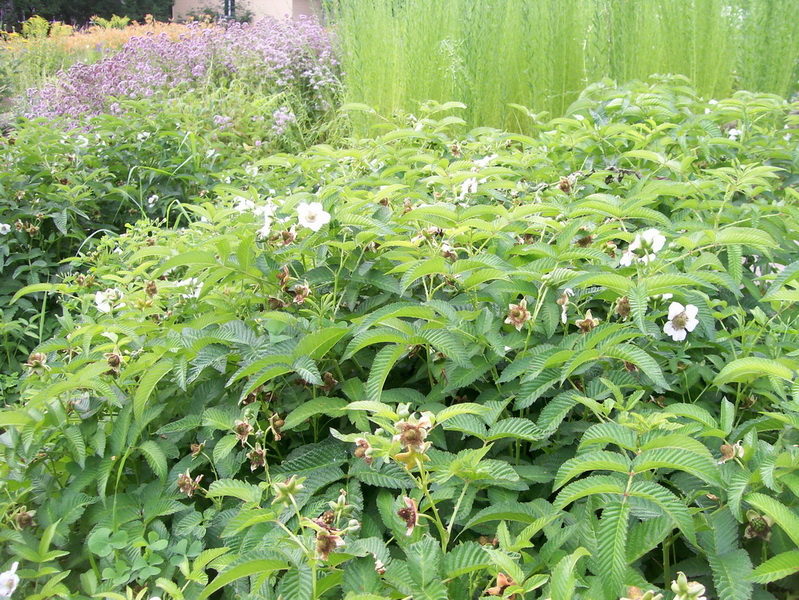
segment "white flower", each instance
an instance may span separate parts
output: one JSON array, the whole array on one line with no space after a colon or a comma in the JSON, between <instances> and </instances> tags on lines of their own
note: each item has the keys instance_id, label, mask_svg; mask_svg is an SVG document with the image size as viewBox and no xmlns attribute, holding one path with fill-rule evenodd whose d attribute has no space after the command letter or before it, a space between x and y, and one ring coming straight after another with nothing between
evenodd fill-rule
<instances>
[{"instance_id":1,"label":"white flower","mask_svg":"<svg viewBox=\"0 0 799 600\"><path fill-rule=\"evenodd\" d=\"M625 266L630 266L636 256L640 262L647 264L656 258L656 254L664 247L666 240L665 236L661 235L659 230L653 228L645 231L641 234L636 234L635 238L628 248L623 254L620 260L620 265Z\"/></svg>"},{"instance_id":2,"label":"white flower","mask_svg":"<svg viewBox=\"0 0 799 600\"><path fill-rule=\"evenodd\" d=\"M583 115L577 114L573 116L575 117L574 118L579 121L584 121L585 119L585 117Z\"/></svg>"},{"instance_id":3,"label":"white flower","mask_svg":"<svg viewBox=\"0 0 799 600\"><path fill-rule=\"evenodd\" d=\"M124 297L121 291L115 288L111 288L104 291L98 291L95 295L95 303L99 311L105 313L110 313L115 308L121 308L126 305L118 302Z\"/></svg>"},{"instance_id":4,"label":"white flower","mask_svg":"<svg viewBox=\"0 0 799 600\"><path fill-rule=\"evenodd\" d=\"M244 170L247 175L254 178L258 175L259 171L258 167L255 165L247 165Z\"/></svg>"},{"instance_id":5,"label":"white flower","mask_svg":"<svg viewBox=\"0 0 799 600\"><path fill-rule=\"evenodd\" d=\"M266 238L270 235L271 231L272 219L268 216L264 218L264 223L262 227L258 230L257 235L260 239Z\"/></svg>"},{"instance_id":6,"label":"white flower","mask_svg":"<svg viewBox=\"0 0 799 600\"><path fill-rule=\"evenodd\" d=\"M250 199L240 196L238 196L233 200L237 202L234 208L238 212L242 213L246 211L255 210L256 206L255 202Z\"/></svg>"},{"instance_id":7,"label":"white flower","mask_svg":"<svg viewBox=\"0 0 799 600\"><path fill-rule=\"evenodd\" d=\"M217 151L214 148L210 149L206 152L206 159L212 159L218 155Z\"/></svg>"},{"instance_id":8,"label":"white flower","mask_svg":"<svg viewBox=\"0 0 799 600\"><path fill-rule=\"evenodd\" d=\"M151 134L150 133L145 131L138 134L137 137L138 141L141 142L148 140Z\"/></svg>"},{"instance_id":9,"label":"white flower","mask_svg":"<svg viewBox=\"0 0 799 600\"><path fill-rule=\"evenodd\" d=\"M18 585L20 580L16 573L19 562L14 562L11 567L11 569L0 574L0 598L11 598Z\"/></svg>"},{"instance_id":10,"label":"white flower","mask_svg":"<svg viewBox=\"0 0 799 600\"><path fill-rule=\"evenodd\" d=\"M459 199L463 200L467 194L473 194L477 192L478 182L476 178L469 178L463 182Z\"/></svg>"},{"instance_id":11,"label":"white flower","mask_svg":"<svg viewBox=\"0 0 799 600\"><path fill-rule=\"evenodd\" d=\"M498 157L497 153L483 157L482 159L475 160L474 163L477 167L484 168L488 166L493 159Z\"/></svg>"},{"instance_id":12,"label":"white flower","mask_svg":"<svg viewBox=\"0 0 799 600\"><path fill-rule=\"evenodd\" d=\"M714 105L718 104L718 101L715 99L711 99L709 102L710 105Z\"/></svg>"},{"instance_id":13,"label":"white flower","mask_svg":"<svg viewBox=\"0 0 799 600\"><path fill-rule=\"evenodd\" d=\"M705 108L704 111L705 114L710 114L712 112L710 108Z\"/></svg>"},{"instance_id":14,"label":"white flower","mask_svg":"<svg viewBox=\"0 0 799 600\"><path fill-rule=\"evenodd\" d=\"M324 225L330 222L331 216L328 212L324 211L322 204L318 202L314 202L309 204L303 203L297 206L297 212L299 224L310 229L315 232L320 230Z\"/></svg>"},{"instance_id":15,"label":"white flower","mask_svg":"<svg viewBox=\"0 0 799 600\"><path fill-rule=\"evenodd\" d=\"M197 298L200 296L203 286L203 282L197 280L197 278L190 278L176 283L176 286L193 288L187 293L182 294L182 297L187 299L192 298Z\"/></svg>"},{"instance_id":16,"label":"white flower","mask_svg":"<svg viewBox=\"0 0 799 600\"><path fill-rule=\"evenodd\" d=\"M8 234L11 230L12 228L10 224L2 223L0 223L0 235L4 235Z\"/></svg>"},{"instance_id":17,"label":"white flower","mask_svg":"<svg viewBox=\"0 0 799 600\"><path fill-rule=\"evenodd\" d=\"M76 137L74 144L76 147L83 148L87 147L89 144L89 139L84 136L80 135Z\"/></svg>"},{"instance_id":18,"label":"white flower","mask_svg":"<svg viewBox=\"0 0 799 600\"><path fill-rule=\"evenodd\" d=\"M157 194L153 194L147 199L147 203L149 207L151 207L159 200L159 196Z\"/></svg>"},{"instance_id":19,"label":"white flower","mask_svg":"<svg viewBox=\"0 0 799 600\"><path fill-rule=\"evenodd\" d=\"M253 209L254 214L257 216L261 216L266 218L270 218L274 216L277 208L277 206L269 199L266 204L259 206L255 206Z\"/></svg>"},{"instance_id":20,"label":"white flower","mask_svg":"<svg viewBox=\"0 0 799 600\"><path fill-rule=\"evenodd\" d=\"M672 302L669 308L668 318L669 320L664 326L664 333L671 336L674 341L682 341L687 337L687 332L691 332L695 329L699 322L696 318L699 309L696 306L689 304L685 306L677 302Z\"/></svg>"},{"instance_id":21,"label":"white flower","mask_svg":"<svg viewBox=\"0 0 799 600\"><path fill-rule=\"evenodd\" d=\"M728 138L733 141L735 141L742 135L742 131L736 128L733 128L728 131Z\"/></svg>"},{"instance_id":22,"label":"white flower","mask_svg":"<svg viewBox=\"0 0 799 600\"><path fill-rule=\"evenodd\" d=\"M783 139L786 141L790 141L791 137L791 135L790 133L786 133L784 137L783 135Z\"/></svg>"}]
</instances>

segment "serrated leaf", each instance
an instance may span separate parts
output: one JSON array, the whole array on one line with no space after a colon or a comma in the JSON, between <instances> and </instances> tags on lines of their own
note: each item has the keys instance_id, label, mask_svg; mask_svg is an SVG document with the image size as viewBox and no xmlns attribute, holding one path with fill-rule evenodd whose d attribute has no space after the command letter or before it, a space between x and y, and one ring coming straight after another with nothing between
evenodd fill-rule
<instances>
[{"instance_id":1,"label":"serrated leaf","mask_svg":"<svg viewBox=\"0 0 799 600\"><path fill-rule=\"evenodd\" d=\"M577 455L577 456L564 462L559 469L556 478L554 485L554 489L558 489L567 483L572 479L587 471L597 471L608 470L626 474L630 471L630 459L618 453L610 452L602 450L598 450Z\"/></svg>"},{"instance_id":2,"label":"serrated leaf","mask_svg":"<svg viewBox=\"0 0 799 600\"><path fill-rule=\"evenodd\" d=\"M207 586L203 590L198 597L198 600L203 600L208 597L216 591L240 578L259 574L270 573L275 571L287 569L288 565L281 561L273 559L260 559L243 563L221 573Z\"/></svg>"},{"instance_id":3,"label":"serrated leaf","mask_svg":"<svg viewBox=\"0 0 799 600\"><path fill-rule=\"evenodd\" d=\"M206 496L210 498L219 497L233 497L241 500L247 503L252 503L256 504L260 502L262 494L261 490L258 486L238 480L228 479L220 479L211 483Z\"/></svg>"},{"instance_id":4,"label":"serrated leaf","mask_svg":"<svg viewBox=\"0 0 799 600\"><path fill-rule=\"evenodd\" d=\"M750 381L757 378L770 375L780 378L787 381L792 381L794 377L794 371L790 368L779 362L772 359L753 357L749 357L734 360L725 366L715 378L713 383L718 386L728 383Z\"/></svg>"},{"instance_id":5,"label":"serrated leaf","mask_svg":"<svg viewBox=\"0 0 799 600\"><path fill-rule=\"evenodd\" d=\"M298 407L286 417L282 430L287 431L296 427L308 419L319 414L323 414L329 417L336 417L345 413L344 409L347 405L346 401L340 398L319 397L305 402Z\"/></svg>"},{"instance_id":6,"label":"serrated leaf","mask_svg":"<svg viewBox=\"0 0 799 600\"><path fill-rule=\"evenodd\" d=\"M550 592L551 600L572 600L576 586L576 577L574 572L578 562L583 557L591 555L585 548L580 547L573 553L562 558L555 566L552 572L550 587Z\"/></svg>"},{"instance_id":7,"label":"serrated leaf","mask_svg":"<svg viewBox=\"0 0 799 600\"><path fill-rule=\"evenodd\" d=\"M752 592L752 584L748 579L752 571L752 565L748 553L742 549L738 549L720 555L713 553L708 553L707 557L713 573L713 578L716 594L725 600L750 600Z\"/></svg>"},{"instance_id":8,"label":"serrated leaf","mask_svg":"<svg viewBox=\"0 0 799 600\"><path fill-rule=\"evenodd\" d=\"M443 563L443 568L447 578L453 578L490 567L492 563L491 559L488 554L484 551L484 547L475 542L466 542L458 545L445 555Z\"/></svg>"},{"instance_id":9,"label":"serrated leaf","mask_svg":"<svg viewBox=\"0 0 799 600\"><path fill-rule=\"evenodd\" d=\"M173 364L171 359L163 358L154 365L149 368L139 381L134 397L133 404L134 414L136 418L140 418L155 387L160 381L165 376L171 371Z\"/></svg>"},{"instance_id":10,"label":"serrated leaf","mask_svg":"<svg viewBox=\"0 0 799 600\"><path fill-rule=\"evenodd\" d=\"M148 464L155 474L163 482L166 480L168 468L166 455L158 443L153 440L148 440L141 444L138 449L145 458Z\"/></svg>"},{"instance_id":11,"label":"serrated leaf","mask_svg":"<svg viewBox=\"0 0 799 600\"><path fill-rule=\"evenodd\" d=\"M624 574L627 568L627 550L628 524L630 509L626 499L613 502L604 508L597 532L598 544L596 560L599 571L602 575L602 585L604 592L604 597L609 600L616 600L620 597Z\"/></svg>"},{"instance_id":12,"label":"serrated leaf","mask_svg":"<svg viewBox=\"0 0 799 600\"><path fill-rule=\"evenodd\" d=\"M748 580L761 584L766 584L799 573L799 550L793 550L776 555L755 568L753 572L748 575Z\"/></svg>"},{"instance_id":13,"label":"serrated leaf","mask_svg":"<svg viewBox=\"0 0 799 600\"><path fill-rule=\"evenodd\" d=\"M398 360L407 350L405 346L397 344L393 344L384 347L375 355L366 385L366 390L367 396L370 400L379 401L386 380L391 370Z\"/></svg>"}]
</instances>

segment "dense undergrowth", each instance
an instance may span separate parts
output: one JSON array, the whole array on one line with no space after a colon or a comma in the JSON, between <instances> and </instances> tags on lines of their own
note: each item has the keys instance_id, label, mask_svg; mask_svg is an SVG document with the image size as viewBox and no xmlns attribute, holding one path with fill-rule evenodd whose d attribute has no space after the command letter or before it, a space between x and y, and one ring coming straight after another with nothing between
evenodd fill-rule
<instances>
[{"instance_id":1,"label":"dense undergrowth","mask_svg":"<svg viewBox=\"0 0 799 600\"><path fill-rule=\"evenodd\" d=\"M428 104L412 118L384 118L387 132L375 138L292 153L255 154L253 144L193 149L196 170L141 169L124 205L138 208L125 230L79 252L56 281L17 291L13 307L45 289L63 308L54 331L28 356L20 403L1 412L4 492L3 563L19 562L20 590L27 598L114 596L129 585L129 594L167 598L505 598L601 599L669 597L743 599L795 598L799 565L797 329L797 109L778 97L743 93L708 104L676 78L666 83L590 86L562 119L529 122L530 136L463 125L458 104ZM147 204L150 171L170 208L167 228ZM138 153L150 140L134 140L128 148Z\"/></svg>"}]
</instances>

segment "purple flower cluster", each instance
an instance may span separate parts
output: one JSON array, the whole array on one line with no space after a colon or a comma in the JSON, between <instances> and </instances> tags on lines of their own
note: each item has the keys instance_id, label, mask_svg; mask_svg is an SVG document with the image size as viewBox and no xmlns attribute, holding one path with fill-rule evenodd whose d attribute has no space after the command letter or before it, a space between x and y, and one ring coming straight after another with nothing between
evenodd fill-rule
<instances>
[{"instance_id":1,"label":"purple flower cluster","mask_svg":"<svg viewBox=\"0 0 799 600\"><path fill-rule=\"evenodd\" d=\"M291 91L309 103L309 108L326 111L339 86L339 66L327 32L315 19L281 20L266 18L252 25L239 23L203 28L197 26L190 32L173 41L165 34L131 38L120 52L95 64L75 64L68 71L59 73L56 81L42 88L28 90L28 117L88 116L102 113L123 114L125 105L116 100L147 98L175 88L191 90L201 85L217 85L242 79L266 93Z\"/></svg>"},{"instance_id":2,"label":"purple flower cluster","mask_svg":"<svg viewBox=\"0 0 799 600\"><path fill-rule=\"evenodd\" d=\"M273 129L277 135L283 134L288 125L296 122L296 117L290 109L286 107L279 107L273 114L273 120L274 122Z\"/></svg>"}]
</instances>

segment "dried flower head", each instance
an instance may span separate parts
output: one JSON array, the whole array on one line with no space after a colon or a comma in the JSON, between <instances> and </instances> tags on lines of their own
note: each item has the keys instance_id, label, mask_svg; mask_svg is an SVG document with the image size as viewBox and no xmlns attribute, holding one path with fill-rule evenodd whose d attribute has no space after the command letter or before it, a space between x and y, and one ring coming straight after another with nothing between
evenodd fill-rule
<instances>
[{"instance_id":1,"label":"dried flower head","mask_svg":"<svg viewBox=\"0 0 799 600\"><path fill-rule=\"evenodd\" d=\"M242 446L248 440L249 436L253 433L254 429L247 421L240 420L236 420L233 429L236 434L236 437L242 442Z\"/></svg>"},{"instance_id":2,"label":"dried flower head","mask_svg":"<svg viewBox=\"0 0 799 600\"><path fill-rule=\"evenodd\" d=\"M499 572L496 579L496 586L487 589L486 592L488 595L495 596L503 596L506 589L511 586L515 584L514 580L510 577L501 572Z\"/></svg>"},{"instance_id":3,"label":"dried flower head","mask_svg":"<svg viewBox=\"0 0 799 600\"><path fill-rule=\"evenodd\" d=\"M527 309L527 303L526 299L522 299L518 304L509 304L509 313L504 322L507 324L513 325L519 332L526 322L530 320L531 316L530 312Z\"/></svg>"},{"instance_id":4,"label":"dried flower head","mask_svg":"<svg viewBox=\"0 0 799 600\"><path fill-rule=\"evenodd\" d=\"M599 319L593 318L591 310L587 310L586 314L584 319L575 320L575 323L582 333L588 333L592 331L599 323Z\"/></svg>"},{"instance_id":5,"label":"dried flower head","mask_svg":"<svg viewBox=\"0 0 799 600\"><path fill-rule=\"evenodd\" d=\"M748 539L759 538L765 541L769 541L771 537L771 529L775 522L772 518L766 515L761 515L753 510L748 510L746 516L748 524L744 536Z\"/></svg>"},{"instance_id":6,"label":"dried flower head","mask_svg":"<svg viewBox=\"0 0 799 600\"><path fill-rule=\"evenodd\" d=\"M628 296L625 296L618 299L616 306L616 313L623 319L621 320L625 320L630 316L631 312L631 308Z\"/></svg>"},{"instance_id":7,"label":"dried flower head","mask_svg":"<svg viewBox=\"0 0 799 600\"><path fill-rule=\"evenodd\" d=\"M41 352L32 352L29 356L25 366L31 371L41 374L50 369L50 368L47 364L48 360L46 354Z\"/></svg>"},{"instance_id":8,"label":"dried flower head","mask_svg":"<svg viewBox=\"0 0 799 600\"><path fill-rule=\"evenodd\" d=\"M309 286L305 284L299 284L299 283L294 286L293 290L294 296L293 302L299 305L303 304L308 297L311 293L311 290Z\"/></svg>"},{"instance_id":9,"label":"dried flower head","mask_svg":"<svg viewBox=\"0 0 799 600\"><path fill-rule=\"evenodd\" d=\"M327 561L331 552L345 544L343 539L337 533L324 529L320 529L316 535L316 548L317 556L322 560Z\"/></svg>"},{"instance_id":10,"label":"dried flower head","mask_svg":"<svg viewBox=\"0 0 799 600\"><path fill-rule=\"evenodd\" d=\"M250 461L250 465L251 471L255 471L257 468L265 466L266 460L266 452L260 443L256 442L254 449L250 451L247 455L247 457Z\"/></svg>"},{"instance_id":11,"label":"dried flower head","mask_svg":"<svg viewBox=\"0 0 799 600\"><path fill-rule=\"evenodd\" d=\"M405 522L406 528L406 536L411 536L415 527L419 525L418 508L416 501L410 497L404 496L402 499L405 505L397 511L397 515Z\"/></svg>"},{"instance_id":12,"label":"dried flower head","mask_svg":"<svg viewBox=\"0 0 799 600\"><path fill-rule=\"evenodd\" d=\"M180 474L177 479L177 485L181 492L185 494L189 497L193 497L195 491L200 488L199 484L203 477L201 474L192 480L189 469L187 469L185 473Z\"/></svg>"}]
</instances>

